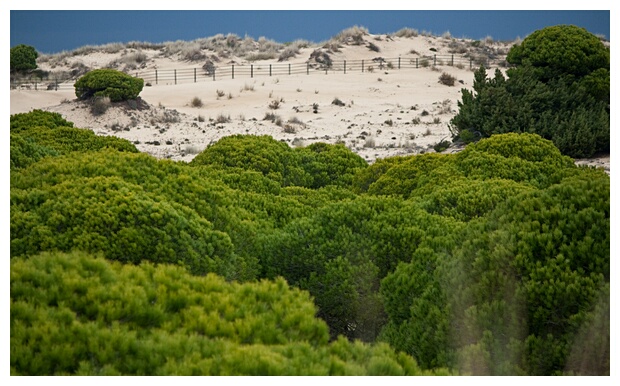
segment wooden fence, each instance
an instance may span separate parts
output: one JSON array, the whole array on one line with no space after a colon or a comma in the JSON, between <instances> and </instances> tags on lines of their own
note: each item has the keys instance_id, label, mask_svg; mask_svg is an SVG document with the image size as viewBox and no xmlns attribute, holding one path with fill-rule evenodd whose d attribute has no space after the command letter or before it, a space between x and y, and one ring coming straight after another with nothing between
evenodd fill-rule
<instances>
[{"instance_id":1,"label":"wooden fence","mask_svg":"<svg viewBox=\"0 0 620 386\"><path fill-rule=\"evenodd\" d=\"M475 59L463 56L447 55L431 55L433 56L387 58L377 57L372 59L332 61L328 63L305 63L237 64L222 66L210 66L206 68L172 69L158 69L139 72L127 72L131 75L144 79L145 83L153 86L163 84L173 84L227 79L295 75L308 75L320 73L327 74L340 74L381 71L415 69L430 67L436 67L453 66L471 69L483 65L488 68L492 66L505 66L505 60ZM23 89L46 90L72 89L76 78L66 79L51 78L46 79L36 78L25 78L11 81L11 89L19 88Z\"/></svg>"}]
</instances>

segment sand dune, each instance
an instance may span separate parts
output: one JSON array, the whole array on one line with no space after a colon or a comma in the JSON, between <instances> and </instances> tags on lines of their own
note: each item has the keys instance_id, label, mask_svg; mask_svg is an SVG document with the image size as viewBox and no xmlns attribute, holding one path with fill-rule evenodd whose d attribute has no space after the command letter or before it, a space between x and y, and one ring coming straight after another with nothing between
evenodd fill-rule
<instances>
[{"instance_id":1,"label":"sand dune","mask_svg":"<svg viewBox=\"0 0 620 386\"><path fill-rule=\"evenodd\" d=\"M161 74L175 70L182 71L193 69L204 75L202 67L209 58L219 58L218 68L227 69L234 63L238 71L235 78L219 75L216 80L203 76L196 80L149 82L140 95L143 108L133 109L126 105L115 105L99 116L92 115L89 103L77 101L70 81L55 92L19 88L10 91L10 114L39 109L58 112L78 127L91 129L97 134L118 136L134 142L138 149L159 158L188 161L210 144L225 136L236 134L270 135L293 146L304 146L314 142L343 143L368 161L397 155L433 152L433 146L443 140L450 140L449 121L456 113L462 87L472 89L473 73L466 61L476 59L473 41L449 37L423 36L402 37L364 33L360 40L344 39L337 46L326 44L300 48L299 53L282 63L275 58L251 62L245 57L231 55L220 59L217 52L206 50L197 51L202 60L188 61L182 54L166 55L164 49L125 49L113 54L95 50L81 55L69 55L61 61L48 60L39 64L41 69L49 71L70 71L81 66L90 69L108 67L113 62L121 68L129 55L141 55L140 67L127 72L152 77L156 69ZM290 63L294 67L313 61L312 54L317 49L328 54L335 65L329 71L314 68L308 73L270 76L257 70L252 78L247 69ZM439 60L436 66L397 68L394 61L400 57L409 61L429 55L445 58L454 56L465 65L451 66L449 60ZM510 43L486 42L485 52L490 52L496 67L510 47ZM439 82L439 77L445 72L457 79L453 87ZM345 59L349 64L365 60L364 72L357 66L352 65L345 75L341 64ZM372 58L393 59L381 68ZM193 107L192 100L199 100L203 106ZM272 113L271 121L264 118ZM334 104L338 99L343 105Z\"/></svg>"}]
</instances>

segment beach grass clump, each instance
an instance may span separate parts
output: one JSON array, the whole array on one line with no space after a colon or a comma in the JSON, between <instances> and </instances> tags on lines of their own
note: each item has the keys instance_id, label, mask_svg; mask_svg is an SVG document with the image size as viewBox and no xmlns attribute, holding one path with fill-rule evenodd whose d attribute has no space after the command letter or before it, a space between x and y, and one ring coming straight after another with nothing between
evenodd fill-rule
<instances>
[{"instance_id":1,"label":"beach grass clump","mask_svg":"<svg viewBox=\"0 0 620 386\"><path fill-rule=\"evenodd\" d=\"M203 106L203 102L202 101L199 97L195 97L191 100L190 104L193 108L194 107L198 108Z\"/></svg>"},{"instance_id":2,"label":"beach grass clump","mask_svg":"<svg viewBox=\"0 0 620 386\"><path fill-rule=\"evenodd\" d=\"M338 97L335 97L331 103L332 104L338 106L345 106L345 103L341 101Z\"/></svg>"},{"instance_id":3,"label":"beach grass clump","mask_svg":"<svg viewBox=\"0 0 620 386\"><path fill-rule=\"evenodd\" d=\"M280 117L279 116L272 112L267 112L264 117L263 120L272 121L270 122L275 122L276 119Z\"/></svg>"},{"instance_id":4,"label":"beach grass clump","mask_svg":"<svg viewBox=\"0 0 620 386\"><path fill-rule=\"evenodd\" d=\"M200 44L194 41L195 42L189 42L181 46L179 53L184 60L192 62L196 61L200 61L206 59L206 54L203 53L202 48Z\"/></svg>"},{"instance_id":5,"label":"beach grass clump","mask_svg":"<svg viewBox=\"0 0 620 386\"><path fill-rule=\"evenodd\" d=\"M141 65L146 63L148 59L148 56L140 50L137 51L121 55L120 62L125 65L125 69L130 70L128 69L133 69L137 68Z\"/></svg>"},{"instance_id":6,"label":"beach grass clump","mask_svg":"<svg viewBox=\"0 0 620 386\"><path fill-rule=\"evenodd\" d=\"M374 148L376 147L376 143L374 138L373 137L370 137L366 138L363 148Z\"/></svg>"},{"instance_id":7,"label":"beach grass clump","mask_svg":"<svg viewBox=\"0 0 620 386\"><path fill-rule=\"evenodd\" d=\"M215 119L215 123L220 124L225 123L229 123L231 120L230 115L226 115L222 113L220 113Z\"/></svg>"},{"instance_id":8,"label":"beach grass clump","mask_svg":"<svg viewBox=\"0 0 620 386\"><path fill-rule=\"evenodd\" d=\"M255 61L276 59L277 54L275 51L271 50L269 51L253 53L250 53L245 56L245 59L251 62Z\"/></svg>"},{"instance_id":9,"label":"beach grass clump","mask_svg":"<svg viewBox=\"0 0 620 386\"><path fill-rule=\"evenodd\" d=\"M286 46L280 53L277 60L280 62L285 61L291 58L295 58L300 52L300 46L297 44L293 44Z\"/></svg>"},{"instance_id":10,"label":"beach grass clump","mask_svg":"<svg viewBox=\"0 0 620 386\"><path fill-rule=\"evenodd\" d=\"M419 33L417 29L413 29L411 28L405 27L393 34L395 35L393 36L406 38L417 37Z\"/></svg>"},{"instance_id":11,"label":"beach grass clump","mask_svg":"<svg viewBox=\"0 0 620 386\"><path fill-rule=\"evenodd\" d=\"M439 83L449 86L454 86L456 79L455 77L445 72L443 72L441 76L439 78Z\"/></svg>"},{"instance_id":12,"label":"beach grass clump","mask_svg":"<svg viewBox=\"0 0 620 386\"><path fill-rule=\"evenodd\" d=\"M355 45L359 45L363 44L363 37L369 34L367 27L357 26L357 25L346 29L337 34L332 40L341 43L346 43Z\"/></svg>"},{"instance_id":13,"label":"beach grass clump","mask_svg":"<svg viewBox=\"0 0 620 386\"><path fill-rule=\"evenodd\" d=\"M275 99L271 101L268 107L273 110L279 109L280 107L280 101L276 99Z\"/></svg>"}]
</instances>

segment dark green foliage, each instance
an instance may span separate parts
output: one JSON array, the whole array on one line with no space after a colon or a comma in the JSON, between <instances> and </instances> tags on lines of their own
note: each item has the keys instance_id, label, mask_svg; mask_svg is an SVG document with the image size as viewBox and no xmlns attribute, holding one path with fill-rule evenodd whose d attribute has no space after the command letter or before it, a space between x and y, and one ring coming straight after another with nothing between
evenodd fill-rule
<instances>
[{"instance_id":1,"label":"dark green foliage","mask_svg":"<svg viewBox=\"0 0 620 386\"><path fill-rule=\"evenodd\" d=\"M111 69L97 69L87 73L77 80L74 86L76 95L78 99L85 100L94 97L109 97L112 102L116 102L133 99L136 99L143 88L144 84L144 80L140 78L135 78L129 75L119 71Z\"/></svg>"},{"instance_id":2,"label":"dark green foliage","mask_svg":"<svg viewBox=\"0 0 620 386\"><path fill-rule=\"evenodd\" d=\"M71 254L47 253L27 259L12 259L11 267L11 374L16 375L429 375L433 373L421 371L411 357L396 353L386 344L370 346L341 339L329 344L325 323L314 317L315 308L306 292L289 288L283 279L244 284L227 283L214 275L203 277L190 276L184 269L175 266L142 264L137 267L110 262L77 252ZM444 369L438 374L449 374Z\"/></svg>"},{"instance_id":3,"label":"dark green foliage","mask_svg":"<svg viewBox=\"0 0 620 386\"><path fill-rule=\"evenodd\" d=\"M37 68L36 60L38 56L38 54L35 48L31 46L20 44L10 49L10 68L11 72L18 71L24 71L33 70Z\"/></svg>"},{"instance_id":4,"label":"dark green foliage","mask_svg":"<svg viewBox=\"0 0 620 386\"><path fill-rule=\"evenodd\" d=\"M397 349L410 353L424 367L444 366L457 367L463 373L480 374L560 374L566 369L570 352L576 353L586 346L597 358L606 355L605 336L609 336L604 329L595 333L586 325L594 320L605 326L601 316L594 317L593 310L610 279L609 178L602 172L583 169L579 174L542 190L526 189L509 197L486 216L470 222L459 237L463 242L452 248L414 255L410 264L404 264L384 279L381 288L390 322L381 336ZM577 338L577 332L589 329L592 339L603 339L598 349Z\"/></svg>"},{"instance_id":5,"label":"dark green foliage","mask_svg":"<svg viewBox=\"0 0 620 386\"><path fill-rule=\"evenodd\" d=\"M56 156L60 153L53 149L39 144L31 138L25 138L18 134L10 133L10 170L12 170L26 167L35 162L47 156Z\"/></svg>"},{"instance_id":6,"label":"dark green foliage","mask_svg":"<svg viewBox=\"0 0 620 386\"><path fill-rule=\"evenodd\" d=\"M609 50L605 48L598 38L581 28L570 26L556 26L542 29L529 36L519 45L515 45L508 54L508 61L517 66L507 71L508 79L497 69L493 78L488 78L483 66L475 72L474 91L462 89L462 101L458 101L459 113L451 120L451 130L455 138L467 142L479 137L487 137L495 134L511 132L526 132L538 134L554 143L562 153L574 157L587 157L599 152L608 152L610 144L609 92L610 88L610 61Z\"/></svg>"},{"instance_id":7,"label":"dark green foliage","mask_svg":"<svg viewBox=\"0 0 620 386\"><path fill-rule=\"evenodd\" d=\"M260 242L261 248L258 255L266 277L272 278L283 276L290 283L310 291L319 307L319 316L328 322L332 336L340 334L353 338L375 339L384 321L382 306L376 295L379 281L401 261L409 261L417 248L425 242L432 242L444 236L442 229L458 227L453 221L430 215L415 206L395 199L368 197L326 206L312 215L292 222L281 231L275 232Z\"/></svg>"},{"instance_id":8,"label":"dark green foliage","mask_svg":"<svg viewBox=\"0 0 620 386\"><path fill-rule=\"evenodd\" d=\"M447 366L454 366L452 347L449 333L451 320L448 306L446 302L446 295L439 277L435 272L438 264L438 254L429 247L419 249L412 257L411 262L399 264L397 268L382 281L380 289L386 312L389 321L381 333L380 340L388 342L395 350L404 352L413 356L422 368L433 368ZM455 247L455 240L445 240L440 248L451 249Z\"/></svg>"},{"instance_id":9,"label":"dark green foliage","mask_svg":"<svg viewBox=\"0 0 620 386\"><path fill-rule=\"evenodd\" d=\"M609 279L610 254L609 211L609 179L604 175L586 175L568 179L543 191L528 193L512 198L496 209L484 225L473 226L462 249L456 253L459 262L455 267L452 275L455 303L456 318L475 340L480 339L480 349L490 352L490 362L485 364L490 374L510 373L513 366L533 375L553 374L563 371L577 330L598 299L600 291ZM500 361L500 352L510 367Z\"/></svg>"},{"instance_id":10,"label":"dark green foliage","mask_svg":"<svg viewBox=\"0 0 620 386\"><path fill-rule=\"evenodd\" d=\"M449 148L451 142L447 140L443 140L433 146L433 149L436 151L434 152L440 153Z\"/></svg>"},{"instance_id":11,"label":"dark green foliage","mask_svg":"<svg viewBox=\"0 0 620 386\"><path fill-rule=\"evenodd\" d=\"M531 66L537 69L540 80L547 80L568 75L572 75L579 78L587 75L601 68L609 69L610 61L610 53L598 38L583 28L571 25L557 25L535 31L519 44L514 46L507 55L507 61L519 67Z\"/></svg>"}]
</instances>

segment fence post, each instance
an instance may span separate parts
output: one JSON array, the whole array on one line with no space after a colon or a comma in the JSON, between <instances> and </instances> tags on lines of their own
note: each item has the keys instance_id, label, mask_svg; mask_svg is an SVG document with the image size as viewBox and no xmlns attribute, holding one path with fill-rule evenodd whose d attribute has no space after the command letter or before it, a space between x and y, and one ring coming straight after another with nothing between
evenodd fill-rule
<instances>
[{"instance_id":1,"label":"fence post","mask_svg":"<svg viewBox=\"0 0 620 386\"><path fill-rule=\"evenodd\" d=\"M175 86L177 83L177 79L176 68L174 71L174 76Z\"/></svg>"},{"instance_id":2,"label":"fence post","mask_svg":"<svg viewBox=\"0 0 620 386\"><path fill-rule=\"evenodd\" d=\"M436 54L434 54L434 62L433 66L436 66Z\"/></svg>"},{"instance_id":3,"label":"fence post","mask_svg":"<svg viewBox=\"0 0 620 386\"><path fill-rule=\"evenodd\" d=\"M253 64L251 64L251 78L253 78Z\"/></svg>"},{"instance_id":4,"label":"fence post","mask_svg":"<svg viewBox=\"0 0 620 386\"><path fill-rule=\"evenodd\" d=\"M196 73L196 68L194 68L194 82L195 84L197 80Z\"/></svg>"},{"instance_id":5,"label":"fence post","mask_svg":"<svg viewBox=\"0 0 620 386\"><path fill-rule=\"evenodd\" d=\"M346 60L344 60L344 74L346 74Z\"/></svg>"},{"instance_id":6,"label":"fence post","mask_svg":"<svg viewBox=\"0 0 620 386\"><path fill-rule=\"evenodd\" d=\"M158 72L156 68L155 73L156 86L158 83Z\"/></svg>"},{"instance_id":7,"label":"fence post","mask_svg":"<svg viewBox=\"0 0 620 386\"><path fill-rule=\"evenodd\" d=\"M55 86L55 91L58 91L58 81L56 77L54 82Z\"/></svg>"},{"instance_id":8,"label":"fence post","mask_svg":"<svg viewBox=\"0 0 620 386\"><path fill-rule=\"evenodd\" d=\"M470 57L470 71L472 68L472 60Z\"/></svg>"},{"instance_id":9,"label":"fence post","mask_svg":"<svg viewBox=\"0 0 620 386\"><path fill-rule=\"evenodd\" d=\"M398 62L398 68L400 71L401 67L401 58L399 55Z\"/></svg>"},{"instance_id":10,"label":"fence post","mask_svg":"<svg viewBox=\"0 0 620 386\"><path fill-rule=\"evenodd\" d=\"M416 58L416 70L418 67L418 58Z\"/></svg>"},{"instance_id":11,"label":"fence post","mask_svg":"<svg viewBox=\"0 0 620 386\"><path fill-rule=\"evenodd\" d=\"M234 79L234 63L232 66L232 79Z\"/></svg>"},{"instance_id":12,"label":"fence post","mask_svg":"<svg viewBox=\"0 0 620 386\"><path fill-rule=\"evenodd\" d=\"M361 63L362 73L364 72L364 61L363 59Z\"/></svg>"},{"instance_id":13,"label":"fence post","mask_svg":"<svg viewBox=\"0 0 620 386\"><path fill-rule=\"evenodd\" d=\"M454 66L454 54L452 54L451 61L451 66Z\"/></svg>"},{"instance_id":14,"label":"fence post","mask_svg":"<svg viewBox=\"0 0 620 386\"><path fill-rule=\"evenodd\" d=\"M309 63L307 63L307 75L309 75Z\"/></svg>"},{"instance_id":15,"label":"fence post","mask_svg":"<svg viewBox=\"0 0 620 386\"><path fill-rule=\"evenodd\" d=\"M288 75L291 75L291 65L289 62L288 67Z\"/></svg>"},{"instance_id":16,"label":"fence post","mask_svg":"<svg viewBox=\"0 0 620 386\"><path fill-rule=\"evenodd\" d=\"M269 68L269 76L272 76L272 66L270 63Z\"/></svg>"},{"instance_id":17,"label":"fence post","mask_svg":"<svg viewBox=\"0 0 620 386\"><path fill-rule=\"evenodd\" d=\"M215 81L216 71L214 66L213 71L213 81Z\"/></svg>"}]
</instances>

